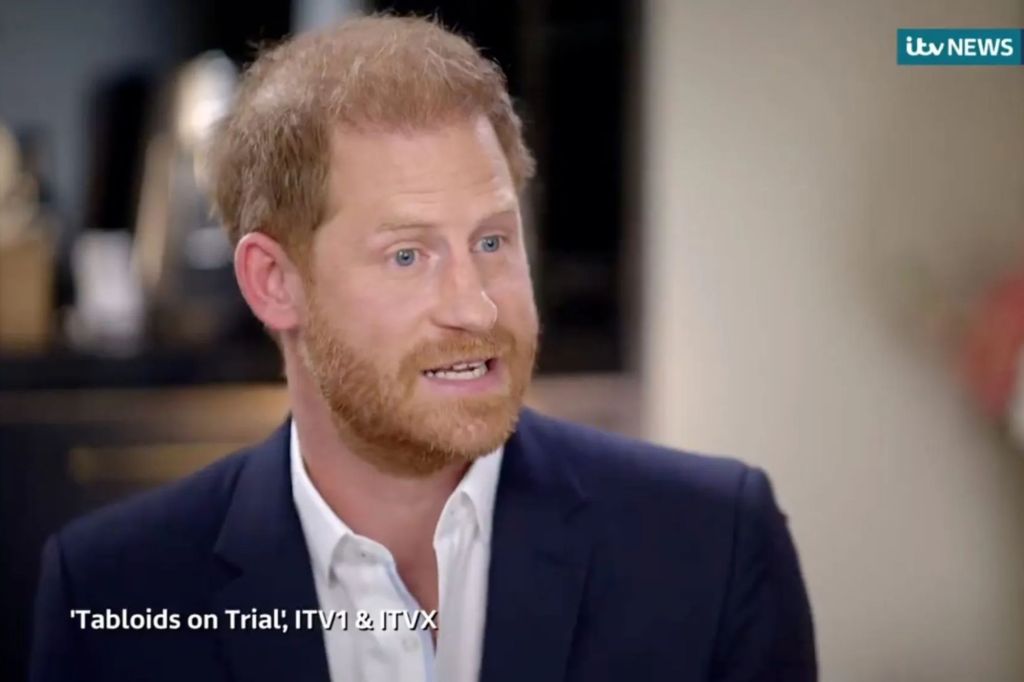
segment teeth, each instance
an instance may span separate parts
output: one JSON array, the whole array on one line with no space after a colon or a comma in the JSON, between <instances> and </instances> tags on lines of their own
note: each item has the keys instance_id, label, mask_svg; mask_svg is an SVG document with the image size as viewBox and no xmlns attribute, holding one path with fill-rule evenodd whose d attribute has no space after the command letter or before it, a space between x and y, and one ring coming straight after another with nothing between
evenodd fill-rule
<instances>
[{"instance_id":1,"label":"teeth","mask_svg":"<svg viewBox=\"0 0 1024 682\"><path fill-rule=\"evenodd\" d=\"M438 369L430 371L462 371L470 369L474 369L482 365L486 365L486 360L475 360L473 361L468 361L456 363L452 365L438 368Z\"/></svg>"},{"instance_id":2,"label":"teeth","mask_svg":"<svg viewBox=\"0 0 1024 682\"><path fill-rule=\"evenodd\" d=\"M474 363L460 363L449 368L438 370L427 370L424 374L429 377L450 380L471 380L481 377L487 373L487 366L485 362L476 362Z\"/></svg>"}]
</instances>

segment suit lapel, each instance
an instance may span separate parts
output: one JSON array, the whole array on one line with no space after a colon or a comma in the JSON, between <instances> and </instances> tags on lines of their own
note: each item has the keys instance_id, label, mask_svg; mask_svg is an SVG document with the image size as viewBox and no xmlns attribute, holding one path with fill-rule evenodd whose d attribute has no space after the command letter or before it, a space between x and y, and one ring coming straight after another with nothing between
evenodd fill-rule
<instances>
[{"instance_id":1,"label":"suit lapel","mask_svg":"<svg viewBox=\"0 0 1024 682\"><path fill-rule=\"evenodd\" d=\"M319 628L295 630L293 614L296 609L319 609L307 548L292 498L288 453L290 425L286 422L269 440L251 452L240 474L214 551L224 563L228 578L213 597L213 611L221 617L218 630L232 679L242 682L291 679L315 682L328 682L329 678L322 634ZM243 613L271 613L276 609L284 610L288 632L228 628L227 609L236 609Z\"/></svg>"},{"instance_id":2,"label":"suit lapel","mask_svg":"<svg viewBox=\"0 0 1024 682\"><path fill-rule=\"evenodd\" d=\"M552 682L564 678L589 560L591 536L586 527L585 498L554 440L544 436L551 423L529 410L523 410L517 430L506 445L495 505L483 657L480 678L483 682L523 681Z\"/></svg>"},{"instance_id":3,"label":"suit lapel","mask_svg":"<svg viewBox=\"0 0 1024 682\"><path fill-rule=\"evenodd\" d=\"M484 682L553 682L564 679L590 554L591 535L586 524L586 499L553 438L546 434L551 422L528 410L523 410L518 428L506 445L494 510L484 648L480 679ZM296 631L290 618L295 609L319 609L305 538L292 499L288 453L289 423L285 424L265 443L252 451L241 471L214 551L223 562L227 578L214 595L211 609L221 617L219 632L231 678L243 682L288 679L329 682L322 632L318 628ZM267 613L280 608L288 615L289 632L227 629L226 610Z\"/></svg>"}]
</instances>

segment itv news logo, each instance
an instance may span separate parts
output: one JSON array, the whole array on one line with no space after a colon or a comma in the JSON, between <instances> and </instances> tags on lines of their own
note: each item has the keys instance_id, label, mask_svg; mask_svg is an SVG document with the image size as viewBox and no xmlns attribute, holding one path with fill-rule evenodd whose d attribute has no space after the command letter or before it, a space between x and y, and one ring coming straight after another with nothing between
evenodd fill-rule
<instances>
[{"instance_id":1,"label":"itv news logo","mask_svg":"<svg viewBox=\"0 0 1024 682\"><path fill-rule=\"evenodd\" d=\"M988 28L952 29L906 28L897 30L897 63L901 65L1021 65L1024 61L1022 54L1022 43L1024 39L1024 29Z\"/></svg>"}]
</instances>

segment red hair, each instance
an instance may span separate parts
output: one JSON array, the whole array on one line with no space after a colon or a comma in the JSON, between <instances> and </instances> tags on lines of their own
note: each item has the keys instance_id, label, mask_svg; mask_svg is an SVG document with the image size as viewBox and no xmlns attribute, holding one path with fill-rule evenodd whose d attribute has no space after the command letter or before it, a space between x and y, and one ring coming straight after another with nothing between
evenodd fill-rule
<instances>
[{"instance_id":1,"label":"red hair","mask_svg":"<svg viewBox=\"0 0 1024 682\"><path fill-rule=\"evenodd\" d=\"M262 231L292 250L303 251L317 226L323 221L331 135L339 126L359 130L405 130L435 126L478 115L485 115L495 130L518 190L533 176L534 161L523 139L521 121L514 111L500 67L483 56L470 42L428 19L378 15L347 20L329 30L297 36L261 54L245 73L231 112L222 122L212 142L209 165L214 209L235 245L247 232Z\"/></svg>"}]
</instances>

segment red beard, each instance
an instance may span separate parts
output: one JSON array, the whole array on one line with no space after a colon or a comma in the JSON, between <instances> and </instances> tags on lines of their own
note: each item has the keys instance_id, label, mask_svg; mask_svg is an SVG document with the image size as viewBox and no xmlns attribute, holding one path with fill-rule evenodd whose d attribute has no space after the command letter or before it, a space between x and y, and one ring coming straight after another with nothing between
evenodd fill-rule
<instances>
[{"instance_id":1,"label":"red beard","mask_svg":"<svg viewBox=\"0 0 1024 682\"><path fill-rule=\"evenodd\" d=\"M520 339L506 327L498 326L486 334L457 333L441 341L421 343L405 356L396 372L389 373L381 369L370 355L362 355L333 332L314 301L310 304L304 342L304 358L330 410L341 438L359 455L382 471L404 476L426 476L454 463L468 463L502 445L514 429L526 390L533 373L537 342L535 332ZM427 399L418 392L425 370L472 358L499 358L505 373L503 388L486 395Z\"/></svg>"}]
</instances>

